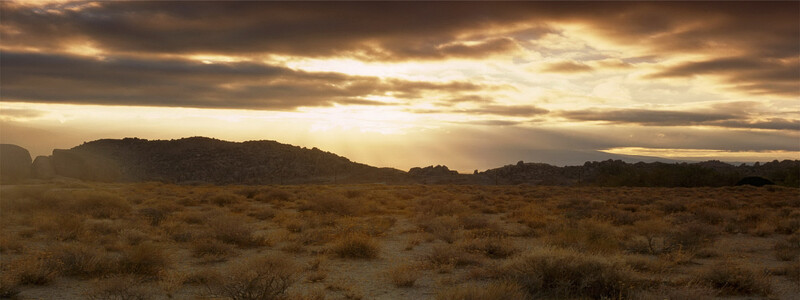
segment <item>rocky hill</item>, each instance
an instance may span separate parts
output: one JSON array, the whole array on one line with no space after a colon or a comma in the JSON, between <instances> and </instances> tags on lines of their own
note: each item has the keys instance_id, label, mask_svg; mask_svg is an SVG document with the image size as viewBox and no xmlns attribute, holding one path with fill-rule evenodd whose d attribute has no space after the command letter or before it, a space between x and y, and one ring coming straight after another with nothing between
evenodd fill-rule
<instances>
[{"instance_id":1,"label":"rocky hill","mask_svg":"<svg viewBox=\"0 0 800 300\"><path fill-rule=\"evenodd\" d=\"M86 143L68 150L54 150L51 160L56 173L63 176L100 181L156 181L185 183L190 182L224 184L288 184L313 183L407 182L407 177L404 171L387 168L379 168L353 162L343 157L314 148L310 149L269 141L231 142L202 137L193 137L174 140L149 140L134 138L98 140Z\"/></svg>"},{"instance_id":2,"label":"rocky hill","mask_svg":"<svg viewBox=\"0 0 800 300\"><path fill-rule=\"evenodd\" d=\"M709 161L694 163L664 163L660 162L646 163L629 163L619 160L607 160L599 162L587 162L582 166L571 166L559 167L538 163L525 163L521 161L516 164L488 170L475 174L488 177L497 184L571 185L618 186L686 187L705 186L734 186L741 178L753 176L766 178L779 185L800 187L800 160L775 161L762 164L747 165L743 164L737 166L718 161Z\"/></svg>"},{"instance_id":3,"label":"rocky hill","mask_svg":"<svg viewBox=\"0 0 800 300\"><path fill-rule=\"evenodd\" d=\"M761 177L780 185L800 187L800 160L788 160L737 166L718 161L710 161L695 163L629 163L619 160L586 162L582 165L560 167L542 163L518 163L471 174L461 174L442 165L413 168L406 172L390 168L379 168L353 162L346 158L314 148L310 149L269 141L231 142L202 137L194 137L174 140L149 140L134 138L97 140L66 150L56 149L51 156L39 156L32 162L27 150L18 146L5 144L0 147L0 179L4 183L15 183L29 178L46 179L61 176L93 181L118 182L155 181L175 183L250 184L306 184L371 183L406 184L414 183L429 184L508 184L681 187L706 186L730 186L747 177Z\"/></svg>"}]
</instances>

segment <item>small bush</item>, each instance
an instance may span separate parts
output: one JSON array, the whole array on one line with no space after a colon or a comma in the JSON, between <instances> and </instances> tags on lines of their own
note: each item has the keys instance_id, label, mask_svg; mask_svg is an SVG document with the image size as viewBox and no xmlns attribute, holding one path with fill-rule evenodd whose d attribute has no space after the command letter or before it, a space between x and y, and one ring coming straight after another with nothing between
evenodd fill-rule
<instances>
[{"instance_id":1,"label":"small bush","mask_svg":"<svg viewBox=\"0 0 800 300\"><path fill-rule=\"evenodd\" d=\"M701 270L697 276L698 281L719 290L725 294L736 295L768 295L771 289L768 275L762 271L758 271L752 268L743 266L739 264L730 262L726 262L708 266Z\"/></svg>"},{"instance_id":2,"label":"small bush","mask_svg":"<svg viewBox=\"0 0 800 300\"><path fill-rule=\"evenodd\" d=\"M233 244L243 247L263 246L263 241L255 236L253 227L240 218L226 215L216 217L209 222L214 237L226 243Z\"/></svg>"},{"instance_id":3,"label":"small bush","mask_svg":"<svg viewBox=\"0 0 800 300\"><path fill-rule=\"evenodd\" d=\"M221 242L217 240L209 239L203 239L192 242L191 246L191 250L194 257L203 259L205 261L222 261L235 251L230 245Z\"/></svg>"},{"instance_id":4,"label":"small bush","mask_svg":"<svg viewBox=\"0 0 800 300\"><path fill-rule=\"evenodd\" d=\"M106 219L111 218L118 218L129 212L131 208L129 203L117 195L111 193L99 191L77 191L72 193L73 200L71 203L70 208L74 213L87 214L95 218L102 218Z\"/></svg>"},{"instance_id":5,"label":"small bush","mask_svg":"<svg viewBox=\"0 0 800 300\"><path fill-rule=\"evenodd\" d=\"M155 298L159 295L156 288L147 283L145 279L129 275L123 275L121 276L116 276L94 282L91 288L84 294L88 299L95 300L146 300Z\"/></svg>"},{"instance_id":6,"label":"small bush","mask_svg":"<svg viewBox=\"0 0 800 300\"><path fill-rule=\"evenodd\" d=\"M482 238L478 239L473 239L465 241L459 243L460 247L466 251L466 252L478 254L494 259L502 259L510 256L517 252L517 249L513 245L511 241L503 238Z\"/></svg>"},{"instance_id":7,"label":"small bush","mask_svg":"<svg viewBox=\"0 0 800 300\"><path fill-rule=\"evenodd\" d=\"M338 240L333 247L332 250L339 258L372 259L378 257L380 250L378 243L374 241L371 237L365 234L354 233L346 235Z\"/></svg>"},{"instance_id":8,"label":"small bush","mask_svg":"<svg viewBox=\"0 0 800 300\"><path fill-rule=\"evenodd\" d=\"M606 257L581 253L571 250L563 249L543 248L531 252L506 264L502 268L502 274L521 285L530 296L539 297L569 298L573 297L598 299L607 298L628 298L630 293L638 284L632 272L622 263L611 261Z\"/></svg>"},{"instance_id":9,"label":"small bush","mask_svg":"<svg viewBox=\"0 0 800 300\"><path fill-rule=\"evenodd\" d=\"M12 298L21 292L20 285L18 279L7 271L2 271L0 274L0 298Z\"/></svg>"},{"instance_id":10,"label":"small bush","mask_svg":"<svg viewBox=\"0 0 800 300\"><path fill-rule=\"evenodd\" d=\"M418 268L412 265L403 265L396 267L392 268L386 272L389 281L396 287L412 287L418 278L421 276L420 271Z\"/></svg>"},{"instance_id":11,"label":"small bush","mask_svg":"<svg viewBox=\"0 0 800 300\"><path fill-rule=\"evenodd\" d=\"M522 287L514 282L506 281L501 281L497 282L491 282L485 285L471 284L464 285L447 288L436 294L436 300L495 300L518 299L520 300L529 299Z\"/></svg>"},{"instance_id":12,"label":"small bush","mask_svg":"<svg viewBox=\"0 0 800 300\"><path fill-rule=\"evenodd\" d=\"M287 262L291 260L284 257L265 256L246 260L231 265L218 272L211 273L202 279L211 297L225 297L236 300L257 300L284 299L288 288L294 283L297 271L295 267Z\"/></svg>"},{"instance_id":13,"label":"small bush","mask_svg":"<svg viewBox=\"0 0 800 300\"><path fill-rule=\"evenodd\" d=\"M8 273L12 276L16 276L16 281L20 284L46 285L52 282L58 275L61 269L59 262L55 260L51 253L41 252L29 254L11 262L8 270L4 270L3 273Z\"/></svg>"},{"instance_id":14,"label":"small bush","mask_svg":"<svg viewBox=\"0 0 800 300\"><path fill-rule=\"evenodd\" d=\"M90 247L84 244L71 243L55 247L50 249L54 259L58 262L61 268L61 274L68 276L82 276L84 277L101 275L112 271L115 263L103 250Z\"/></svg>"},{"instance_id":15,"label":"small bush","mask_svg":"<svg viewBox=\"0 0 800 300\"><path fill-rule=\"evenodd\" d=\"M125 273L149 276L154 276L168 267L171 263L170 257L160 248L156 245L148 242L134 246L125 250L120 258L119 265L120 271Z\"/></svg>"},{"instance_id":16,"label":"small bush","mask_svg":"<svg viewBox=\"0 0 800 300\"><path fill-rule=\"evenodd\" d=\"M465 252L457 248L446 245L435 245L428 254L424 256L424 260L434 267L439 268L443 268L460 267L472 265L479 265L480 261L478 257L470 253Z\"/></svg>"}]
</instances>

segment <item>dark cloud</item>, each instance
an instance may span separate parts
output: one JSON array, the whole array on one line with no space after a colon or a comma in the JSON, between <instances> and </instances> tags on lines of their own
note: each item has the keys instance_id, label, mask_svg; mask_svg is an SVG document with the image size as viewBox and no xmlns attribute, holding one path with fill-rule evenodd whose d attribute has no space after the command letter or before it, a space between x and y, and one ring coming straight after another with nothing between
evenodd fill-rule
<instances>
[{"instance_id":1,"label":"dark cloud","mask_svg":"<svg viewBox=\"0 0 800 300\"><path fill-rule=\"evenodd\" d=\"M559 73L578 73L589 72L594 69L590 66L582 63L571 61L565 61L563 62L553 63L545 66L540 70L544 72Z\"/></svg>"},{"instance_id":2,"label":"dark cloud","mask_svg":"<svg viewBox=\"0 0 800 300\"><path fill-rule=\"evenodd\" d=\"M365 96L391 94L401 98L414 98L433 91L456 95L471 91L483 90L491 87L465 82L453 82L441 83L408 81L394 79L388 80L365 76L351 76L339 73L305 72L282 67L248 62L209 64L189 60L165 59L108 58L104 60L73 56L4 52L0 57L3 68L0 79L3 83L3 99L9 101L164 106L225 108L276 109L292 109L303 106L328 106L334 103L375 105L383 103L364 99Z\"/></svg>"},{"instance_id":3,"label":"dark cloud","mask_svg":"<svg viewBox=\"0 0 800 300\"><path fill-rule=\"evenodd\" d=\"M479 115L492 115L512 117L529 117L547 114L549 111L545 109L530 105L502 105L488 104L476 108L464 109L452 109L448 108L430 109L417 109L412 111L416 113L453 113Z\"/></svg>"},{"instance_id":4,"label":"dark cloud","mask_svg":"<svg viewBox=\"0 0 800 300\"><path fill-rule=\"evenodd\" d=\"M56 48L65 42L87 39L108 50L156 53L274 53L307 56L361 55L376 59L396 60L446 58L453 56L479 57L516 48L513 37L481 36L483 30L525 24L537 29L550 22L586 23L599 34L621 43L651 46L654 52L692 51L716 51L723 48L770 57L794 57L800 50L797 40L800 30L797 12L800 8L797 2L718 3L676 2L661 3L643 2L606 3L591 2L443 3L355 2L347 3L313 2L195 2L190 5L179 2L125 2L109 1L70 10L53 3L50 10L4 2L0 14L7 32L19 32L4 35L4 44ZM478 44L464 44L461 37L482 37ZM532 38L529 31L516 30L520 39Z\"/></svg>"},{"instance_id":5,"label":"dark cloud","mask_svg":"<svg viewBox=\"0 0 800 300\"><path fill-rule=\"evenodd\" d=\"M735 115L715 113L701 113L677 111L664 111L640 109L597 110L591 109L584 110L564 111L559 114L560 116L571 120L582 121L602 121L612 123L632 123L644 125L672 126L681 125L688 125L711 121L716 121L734 119L739 117Z\"/></svg>"},{"instance_id":6,"label":"dark cloud","mask_svg":"<svg viewBox=\"0 0 800 300\"><path fill-rule=\"evenodd\" d=\"M555 114L561 117L575 121L593 121L606 122L612 124L635 124L647 126L693 126L700 125L732 128L755 129L784 130L800 130L800 120L795 120L779 118L768 118L764 120L753 119L749 114L733 109L724 109L728 106L723 106L715 112L692 112L637 109L597 110L595 109L564 111Z\"/></svg>"},{"instance_id":7,"label":"dark cloud","mask_svg":"<svg viewBox=\"0 0 800 300\"><path fill-rule=\"evenodd\" d=\"M800 60L796 59L785 60L769 59L754 57L728 57L681 64L651 75L647 77L654 78L679 77L689 77L697 75L715 75L723 77L725 81L737 89L743 90L758 94L773 94L800 95Z\"/></svg>"}]
</instances>

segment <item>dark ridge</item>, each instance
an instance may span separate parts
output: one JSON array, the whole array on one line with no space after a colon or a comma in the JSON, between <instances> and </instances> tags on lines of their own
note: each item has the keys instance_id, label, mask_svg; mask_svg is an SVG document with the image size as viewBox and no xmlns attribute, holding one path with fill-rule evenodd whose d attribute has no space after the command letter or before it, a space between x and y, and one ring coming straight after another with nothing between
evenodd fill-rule
<instances>
[{"instance_id":1,"label":"dark ridge","mask_svg":"<svg viewBox=\"0 0 800 300\"><path fill-rule=\"evenodd\" d=\"M695 163L629 163L619 160L612 160L587 162L580 166L559 167L543 163L527 163L520 161L514 164L471 174L461 174L442 165L412 168L407 172L390 168L379 168L351 161L344 157L315 148L310 149L271 141L232 142L203 137L192 137L173 140L150 140L134 138L95 140L67 150L56 149L50 157L37 157L33 163L24 148L12 145L2 145L2 181L7 182L23 180L30 176L41 180L61 176L93 181L120 182L157 181L174 183L251 184L338 184L342 183L431 184L452 184L505 185L512 184L582 186L696 187L701 186L731 186L739 184L761 184L750 177L757 177L777 185L800 187L800 160L787 160L736 166L718 161L710 161Z\"/></svg>"}]
</instances>

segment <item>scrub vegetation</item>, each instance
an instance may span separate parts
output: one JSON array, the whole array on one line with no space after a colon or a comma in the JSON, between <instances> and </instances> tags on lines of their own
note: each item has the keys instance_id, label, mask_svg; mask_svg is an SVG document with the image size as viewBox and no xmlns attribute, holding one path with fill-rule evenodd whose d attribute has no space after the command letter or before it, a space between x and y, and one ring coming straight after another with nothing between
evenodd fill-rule
<instances>
[{"instance_id":1,"label":"scrub vegetation","mask_svg":"<svg viewBox=\"0 0 800 300\"><path fill-rule=\"evenodd\" d=\"M0 296L26 298L153 299L179 298L248 299L555 299L642 299L739 297L758 298L785 298L800 294L800 194L797 188L780 187L660 188L428 185L325 185L253 186L177 185L158 183L89 183L65 180L0 186L0 280Z\"/></svg>"}]
</instances>

